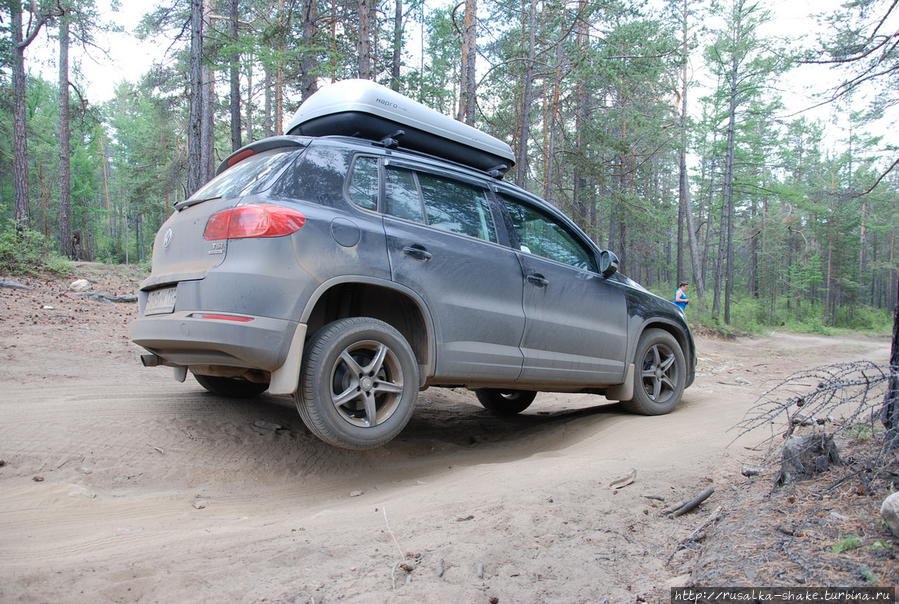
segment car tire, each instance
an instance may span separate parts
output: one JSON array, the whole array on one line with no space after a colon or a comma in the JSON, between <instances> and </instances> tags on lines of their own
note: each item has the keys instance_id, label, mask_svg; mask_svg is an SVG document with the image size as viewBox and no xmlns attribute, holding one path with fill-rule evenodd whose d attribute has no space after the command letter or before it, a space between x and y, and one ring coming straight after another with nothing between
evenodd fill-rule
<instances>
[{"instance_id":1,"label":"car tire","mask_svg":"<svg viewBox=\"0 0 899 604\"><path fill-rule=\"evenodd\" d=\"M674 336L668 332L660 329L648 329L642 335L638 343L635 356L634 395L633 399L622 402L623 407L629 411L644 415L660 415L670 413L679 402L684 391L687 370L685 357L681 348Z\"/></svg>"},{"instance_id":2,"label":"car tire","mask_svg":"<svg viewBox=\"0 0 899 604\"><path fill-rule=\"evenodd\" d=\"M234 378L193 374L195 379L204 389L212 393L221 396L231 398L252 398L258 396L268 389L269 384L252 382L239 378Z\"/></svg>"},{"instance_id":3,"label":"car tire","mask_svg":"<svg viewBox=\"0 0 899 604\"><path fill-rule=\"evenodd\" d=\"M536 397L537 392L524 390L510 390L486 388L475 390L476 396L483 407L495 415L504 416L509 416L517 414L528 408Z\"/></svg>"},{"instance_id":4,"label":"car tire","mask_svg":"<svg viewBox=\"0 0 899 604\"><path fill-rule=\"evenodd\" d=\"M349 449L368 449L384 445L399 434L412 416L419 388L419 370L417 360L408 342L396 329L382 321L365 316L338 320L320 328L306 344L300 378L300 386L295 397L299 414L310 431L327 443Z\"/></svg>"}]
</instances>

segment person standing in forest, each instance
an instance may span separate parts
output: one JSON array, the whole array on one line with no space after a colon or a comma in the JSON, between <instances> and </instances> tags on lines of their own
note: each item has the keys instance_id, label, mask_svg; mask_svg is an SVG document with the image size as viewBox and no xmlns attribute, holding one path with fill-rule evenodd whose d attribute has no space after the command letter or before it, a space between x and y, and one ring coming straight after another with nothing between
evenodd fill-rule
<instances>
[{"instance_id":1,"label":"person standing in forest","mask_svg":"<svg viewBox=\"0 0 899 604\"><path fill-rule=\"evenodd\" d=\"M688 286L688 282L683 281L679 283L675 293L674 304L685 310L689 300L686 293Z\"/></svg>"}]
</instances>

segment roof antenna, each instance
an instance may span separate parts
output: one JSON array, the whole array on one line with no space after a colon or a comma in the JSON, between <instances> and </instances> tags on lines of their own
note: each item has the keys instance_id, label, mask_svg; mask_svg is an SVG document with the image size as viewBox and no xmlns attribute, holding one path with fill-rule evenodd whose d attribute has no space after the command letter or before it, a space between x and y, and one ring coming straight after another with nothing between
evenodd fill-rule
<instances>
[{"instance_id":1,"label":"roof antenna","mask_svg":"<svg viewBox=\"0 0 899 604\"><path fill-rule=\"evenodd\" d=\"M388 149L394 149L398 147L399 143L399 138L405 135L405 130L400 129L376 142L374 143L377 145L382 146Z\"/></svg>"}]
</instances>

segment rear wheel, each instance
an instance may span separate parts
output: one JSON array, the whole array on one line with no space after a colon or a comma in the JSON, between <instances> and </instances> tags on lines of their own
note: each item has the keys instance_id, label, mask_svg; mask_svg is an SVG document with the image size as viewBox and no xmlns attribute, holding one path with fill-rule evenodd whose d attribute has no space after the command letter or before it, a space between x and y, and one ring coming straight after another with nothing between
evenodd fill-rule
<instances>
[{"instance_id":1,"label":"rear wheel","mask_svg":"<svg viewBox=\"0 0 899 604\"><path fill-rule=\"evenodd\" d=\"M536 397L537 391L491 389L477 389L475 393L481 405L495 415L506 416L514 415L527 409Z\"/></svg>"},{"instance_id":2,"label":"rear wheel","mask_svg":"<svg viewBox=\"0 0 899 604\"><path fill-rule=\"evenodd\" d=\"M301 419L316 436L333 445L351 449L365 449L384 445L400 433L411 417L417 397L419 382L418 364L411 347L398 331L383 321L365 317L357 317L338 320L321 328L306 346L296 402Z\"/></svg>"},{"instance_id":3,"label":"rear wheel","mask_svg":"<svg viewBox=\"0 0 899 604\"><path fill-rule=\"evenodd\" d=\"M250 398L258 396L268 388L269 384L252 382L239 378L235 378L201 375L194 374L194 377L199 384L208 391L217 395L232 398Z\"/></svg>"},{"instance_id":4,"label":"rear wheel","mask_svg":"<svg viewBox=\"0 0 899 604\"><path fill-rule=\"evenodd\" d=\"M670 413L679 402L685 388L686 370L685 357L676 339L669 332L659 329L647 329L640 338L635 357L634 398L621 404L630 411L645 415L660 415Z\"/></svg>"}]
</instances>

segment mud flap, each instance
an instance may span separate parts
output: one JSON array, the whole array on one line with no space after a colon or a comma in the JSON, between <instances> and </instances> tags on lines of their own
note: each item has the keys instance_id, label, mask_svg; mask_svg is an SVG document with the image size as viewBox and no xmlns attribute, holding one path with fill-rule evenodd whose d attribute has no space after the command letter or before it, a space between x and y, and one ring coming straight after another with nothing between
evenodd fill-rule
<instances>
[{"instance_id":1,"label":"mud flap","mask_svg":"<svg viewBox=\"0 0 899 604\"><path fill-rule=\"evenodd\" d=\"M632 363L628 365L624 383L608 388L605 395L608 400L617 401L628 401L634 398L634 377L635 365Z\"/></svg>"},{"instance_id":2,"label":"mud flap","mask_svg":"<svg viewBox=\"0 0 899 604\"><path fill-rule=\"evenodd\" d=\"M297 391L307 325L299 322L294 334L284 363L277 369L272 372L268 393L275 395L292 395Z\"/></svg>"}]
</instances>

